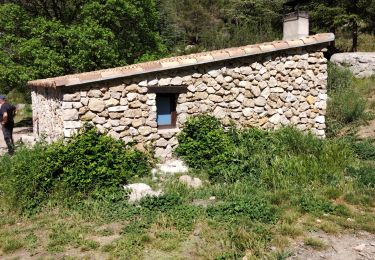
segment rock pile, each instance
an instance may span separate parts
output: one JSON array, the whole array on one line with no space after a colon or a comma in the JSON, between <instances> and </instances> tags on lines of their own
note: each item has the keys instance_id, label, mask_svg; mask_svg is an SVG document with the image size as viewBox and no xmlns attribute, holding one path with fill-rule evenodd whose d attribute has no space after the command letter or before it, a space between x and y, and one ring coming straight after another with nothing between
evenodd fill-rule
<instances>
[{"instance_id":1,"label":"rock pile","mask_svg":"<svg viewBox=\"0 0 375 260\"><path fill-rule=\"evenodd\" d=\"M355 76L359 78L365 78L370 77L375 74L375 52L358 52L356 53L340 53L334 54L331 58L331 62L332 62L340 66L346 67L350 69Z\"/></svg>"}]
</instances>

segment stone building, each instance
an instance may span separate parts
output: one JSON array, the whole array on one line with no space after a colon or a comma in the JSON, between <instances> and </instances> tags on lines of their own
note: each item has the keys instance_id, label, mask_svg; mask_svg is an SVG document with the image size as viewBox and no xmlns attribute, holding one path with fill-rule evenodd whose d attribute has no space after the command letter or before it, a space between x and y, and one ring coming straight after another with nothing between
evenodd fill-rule
<instances>
[{"instance_id":1,"label":"stone building","mask_svg":"<svg viewBox=\"0 0 375 260\"><path fill-rule=\"evenodd\" d=\"M234 122L241 127L257 126L266 129L273 129L285 125L294 125L302 131L311 131L321 137L325 137L325 117L327 97L327 61L323 54L330 42L334 41L334 34L327 33L308 36L293 40L284 40L182 56L110 69L33 81L28 83L32 90L34 133L39 136L43 135L50 141L63 137L69 138L83 126L84 122L92 122L98 129L126 142L135 142L139 144L149 144L155 146L157 156L168 157L177 144L176 135L189 117L197 114L206 113L214 115L226 125Z\"/></svg>"}]
</instances>

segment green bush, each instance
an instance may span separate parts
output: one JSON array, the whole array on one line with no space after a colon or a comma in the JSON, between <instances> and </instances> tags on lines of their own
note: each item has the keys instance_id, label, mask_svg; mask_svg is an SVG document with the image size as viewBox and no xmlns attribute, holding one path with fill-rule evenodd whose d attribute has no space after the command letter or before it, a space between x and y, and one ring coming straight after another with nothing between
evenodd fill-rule
<instances>
[{"instance_id":1,"label":"green bush","mask_svg":"<svg viewBox=\"0 0 375 260\"><path fill-rule=\"evenodd\" d=\"M151 168L148 156L137 150L126 145L122 142L97 132L95 128L87 128L81 133L65 143L61 141L51 144L38 144L33 149L20 148L13 157L5 156L0 160L4 167L0 170L1 182L10 206L25 211L31 211L39 209L51 196L57 198L69 201L73 198L84 199L89 197L118 199L122 199L123 195L121 185L126 184L130 178L148 174Z\"/></svg>"},{"instance_id":2,"label":"green bush","mask_svg":"<svg viewBox=\"0 0 375 260\"><path fill-rule=\"evenodd\" d=\"M356 179L356 183L361 187L375 188L375 166L371 165L366 165L358 168L350 167L348 169L348 175L353 177Z\"/></svg>"},{"instance_id":3,"label":"green bush","mask_svg":"<svg viewBox=\"0 0 375 260\"><path fill-rule=\"evenodd\" d=\"M352 72L348 69L340 67L332 63L328 63L328 73L327 88L329 92L336 91L345 90L351 87L353 82L353 76Z\"/></svg>"},{"instance_id":4,"label":"green bush","mask_svg":"<svg viewBox=\"0 0 375 260\"><path fill-rule=\"evenodd\" d=\"M233 221L241 217L245 217L249 219L259 221L265 223L274 223L278 218L278 212L276 207L272 206L268 200L263 199L256 196L242 199L236 198L235 200L222 202L207 208L207 212L208 216L217 219L228 221Z\"/></svg>"},{"instance_id":5,"label":"green bush","mask_svg":"<svg viewBox=\"0 0 375 260\"><path fill-rule=\"evenodd\" d=\"M362 96L360 86L356 86L357 82L354 78L353 74L347 69L339 67L333 64L328 64L328 84L327 88L330 99L328 101L326 121L327 127L327 136L336 136L340 129L341 129L346 125L358 120L364 118L365 114L366 100Z\"/></svg>"},{"instance_id":6,"label":"green bush","mask_svg":"<svg viewBox=\"0 0 375 260\"><path fill-rule=\"evenodd\" d=\"M219 182L233 182L244 179L249 179L255 184L270 188L312 186L310 185L331 184L337 185L344 180L344 170L354 159L351 149L343 140L322 140L311 134L306 134L289 127L274 131L266 131L254 128L240 130L235 128L225 132L216 119L205 116L193 118L189 121L187 130L183 129L180 135L178 151L184 151L182 158L187 161L190 166L206 171L211 180ZM215 139L215 143L207 144L207 140L212 141L212 131L220 134L220 138ZM207 127L207 122L214 127ZM217 147L221 149L212 150ZM204 154L208 156L197 156ZM190 122L193 122L193 129ZM200 125L204 126L199 129Z\"/></svg>"},{"instance_id":7,"label":"green bush","mask_svg":"<svg viewBox=\"0 0 375 260\"><path fill-rule=\"evenodd\" d=\"M151 210L155 210L164 212L165 211L174 207L181 204L182 200L180 199L182 198L177 195L173 194L164 194L166 195L147 197L144 198L140 201L140 205L146 209Z\"/></svg>"},{"instance_id":8,"label":"green bush","mask_svg":"<svg viewBox=\"0 0 375 260\"><path fill-rule=\"evenodd\" d=\"M354 140L351 142L351 146L354 152L355 152L359 159L366 160L375 160L375 147L373 144L373 140L369 139L367 140Z\"/></svg>"},{"instance_id":9,"label":"green bush","mask_svg":"<svg viewBox=\"0 0 375 260\"><path fill-rule=\"evenodd\" d=\"M207 115L201 115L190 118L184 126L183 131L178 136L179 145L174 152L185 161L191 168L199 169L212 166L219 161L225 160L226 152L230 149L231 143L228 137L225 133L218 120L211 116Z\"/></svg>"},{"instance_id":10,"label":"green bush","mask_svg":"<svg viewBox=\"0 0 375 260\"><path fill-rule=\"evenodd\" d=\"M305 193L299 197L297 203L299 206L301 211L305 213L321 214L325 213L329 213L337 215L345 216L349 216L350 214L349 210L343 205L338 205L334 204L326 199L312 194L306 193Z\"/></svg>"}]
</instances>

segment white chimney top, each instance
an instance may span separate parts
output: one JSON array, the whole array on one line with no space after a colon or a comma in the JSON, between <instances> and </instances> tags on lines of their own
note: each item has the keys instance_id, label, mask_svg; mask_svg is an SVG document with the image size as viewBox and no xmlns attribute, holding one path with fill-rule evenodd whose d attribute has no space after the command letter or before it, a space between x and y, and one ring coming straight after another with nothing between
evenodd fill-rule
<instances>
[{"instance_id":1,"label":"white chimney top","mask_svg":"<svg viewBox=\"0 0 375 260\"><path fill-rule=\"evenodd\" d=\"M304 11L295 11L297 12L290 13L284 16L283 23L283 40L290 40L299 39L305 37L309 35L309 17L308 12Z\"/></svg>"}]
</instances>

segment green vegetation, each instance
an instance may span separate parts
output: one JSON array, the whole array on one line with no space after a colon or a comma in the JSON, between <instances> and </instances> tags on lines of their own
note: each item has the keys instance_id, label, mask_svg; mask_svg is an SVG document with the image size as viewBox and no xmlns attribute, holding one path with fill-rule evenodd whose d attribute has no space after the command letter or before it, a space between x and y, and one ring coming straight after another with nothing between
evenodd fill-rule
<instances>
[{"instance_id":1,"label":"green vegetation","mask_svg":"<svg viewBox=\"0 0 375 260\"><path fill-rule=\"evenodd\" d=\"M20 212L29 213L38 210L54 197L59 197L63 201L69 198L66 202L75 198L78 200L90 197L102 198L107 196L114 201L123 199L122 189L121 185L126 184L130 178L142 177L148 174L151 168L148 157L139 151L111 138L99 133L94 129L86 128L84 132L65 143L61 141L49 145L40 143L30 149L22 146L13 157L5 156L1 158L2 168L0 174L1 188L10 208L20 210Z\"/></svg>"},{"instance_id":2,"label":"green vegetation","mask_svg":"<svg viewBox=\"0 0 375 260\"><path fill-rule=\"evenodd\" d=\"M350 71L339 67L333 64L329 64L328 69L328 85L327 89L329 98L327 112L327 136L332 137L342 136L345 132L349 132L349 134L354 134L356 130L356 127L370 119L374 116L371 107L372 104L368 104L367 99L371 95L375 81L374 77L366 79L356 79Z\"/></svg>"},{"instance_id":3,"label":"green vegetation","mask_svg":"<svg viewBox=\"0 0 375 260\"><path fill-rule=\"evenodd\" d=\"M125 200L126 193L120 185L139 178L150 183L150 164L147 156L121 143L97 133L94 129L88 129L68 142L49 145L40 144L31 149L21 148L11 159L7 156L2 158L3 169L1 174L0 247L4 256L15 255L25 251L29 253L44 252L52 257L62 252L74 256L135 259L151 257L156 258L198 258L221 259L242 257L280 259L290 256L292 252L288 249L291 240L304 239L305 244L316 250L325 250L325 242L304 236L306 231L321 230L333 235L344 229L363 230L374 233L375 219L373 214L375 190L374 185L374 166L371 162L373 146L366 141L362 144L347 138L319 139L310 134L304 134L290 127L268 132L257 129L224 129L216 119L207 115L202 115L190 119L179 136L180 145L176 152L191 166L190 174L197 175L204 180L204 186L196 190L180 183L177 176L170 176L160 183L151 184L163 189L163 194L158 197L147 197L133 205Z\"/></svg>"},{"instance_id":4,"label":"green vegetation","mask_svg":"<svg viewBox=\"0 0 375 260\"><path fill-rule=\"evenodd\" d=\"M129 0L90 0L86 1L78 0L43 1L35 0L3 0L0 6L0 92L5 93L16 90L29 100L25 83L30 80L113 67L193 52L231 47L280 39L282 35L282 18L284 10L283 6L284 0L147 0L143 1ZM312 33L333 31L337 36L336 51L358 50L363 51L374 51L375 2L371 0L350 1L346 0L312 0L300 8L310 11Z\"/></svg>"}]
</instances>

